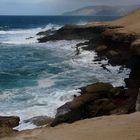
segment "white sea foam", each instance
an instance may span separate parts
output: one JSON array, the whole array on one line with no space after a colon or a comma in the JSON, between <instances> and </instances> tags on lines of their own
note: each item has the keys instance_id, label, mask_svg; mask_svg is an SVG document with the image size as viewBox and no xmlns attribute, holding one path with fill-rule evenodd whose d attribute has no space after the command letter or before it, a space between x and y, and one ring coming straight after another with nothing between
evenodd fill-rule
<instances>
[{"instance_id":1,"label":"white sea foam","mask_svg":"<svg viewBox=\"0 0 140 140\"><path fill-rule=\"evenodd\" d=\"M18 29L5 31L3 30L0 31L0 36L1 34L2 38L0 38L0 43L7 44L17 44L15 45L24 44L29 44L36 43L37 41L38 36L36 34L42 31L51 30L49 29L58 30L60 27L61 29L61 26L52 24L48 24L45 28L40 28L24 29Z\"/></svg>"},{"instance_id":2,"label":"white sea foam","mask_svg":"<svg viewBox=\"0 0 140 140\"><path fill-rule=\"evenodd\" d=\"M29 123L20 122L20 123L21 124L13 129L20 131L33 129L37 128L37 126L29 122Z\"/></svg>"},{"instance_id":3,"label":"white sea foam","mask_svg":"<svg viewBox=\"0 0 140 140\"><path fill-rule=\"evenodd\" d=\"M7 116L14 115L20 116L21 121L19 126L14 129L16 129L20 130L31 129L38 127L30 123L27 123L27 124L23 122L25 120L33 117L42 115L47 116L54 117L57 108L62 105L66 102L71 100L73 99L73 95L79 95L79 90L71 90L69 89L68 91L64 90L60 90L56 89L50 90L50 91L45 88L40 89L40 87L36 87L34 88L28 88L24 89L24 93L21 94L26 94L32 96L32 98L27 101L23 102L17 103L15 103L15 107L11 108L7 106L7 108L3 106L3 108L6 108L0 114L1 115ZM18 96L19 92L23 92L19 90L12 90L8 92L11 92L13 96L14 97ZM9 100L7 98L6 102L8 103ZM18 106L21 106L22 103L22 109ZM45 93L48 92L47 94ZM25 96L27 95L22 95Z\"/></svg>"},{"instance_id":4,"label":"white sea foam","mask_svg":"<svg viewBox=\"0 0 140 140\"><path fill-rule=\"evenodd\" d=\"M42 88L46 88L50 87L54 85L54 82L51 80L45 79L41 79L43 80L39 80L38 83L39 87Z\"/></svg>"},{"instance_id":5,"label":"white sea foam","mask_svg":"<svg viewBox=\"0 0 140 140\"><path fill-rule=\"evenodd\" d=\"M49 51L54 52L50 55L58 56L65 60L61 62L56 62L50 63L47 65L64 69L65 70L56 74L50 74L45 71L40 74L37 81L37 85L33 87L28 87L21 89L11 89L3 91L0 95L0 100L2 104L0 107L0 115L16 115L21 117L21 123L19 127L17 127L18 130L31 129L37 127L29 123L27 124L23 123L23 119L24 120L37 116L43 115L53 117L55 116L57 108L67 102L72 100L74 95L79 95L79 90L74 90L79 87L95 82L101 81L102 82L110 82L115 86L119 86L124 85L124 78L128 77L130 70L125 68L119 73L120 66L115 66L107 65L106 67L108 71L101 67L102 64L106 64L109 62L106 60L101 61L101 64L93 61L97 55L94 51L85 51L81 50L79 55L75 55L76 53L75 45L84 41L61 41L53 42L51 41L46 43L33 45L38 49L42 49L46 48ZM36 33L45 30L40 28L36 28L34 29L25 30L5 31L6 32L0 31L0 34L6 38L0 41L0 42L10 44L31 44L35 43L37 38ZM56 83L63 83L64 80L69 80L73 81L73 85L67 85L64 89L55 87ZM47 30L52 29L54 25L49 25L44 29ZM64 67L68 65L71 69ZM34 37L30 39L25 39L29 37ZM22 67L22 68L26 70L26 67ZM59 28L60 26L56 27Z\"/></svg>"},{"instance_id":6,"label":"white sea foam","mask_svg":"<svg viewBox=\"0 0 140 140\"><path fill-rule=\"evenodd\" d=\"M79 25L85 25L89 22L85 21L80 21L76 24Z\"/></svg>"},{"instance_id":7,"label":"white sea foam","mask_svg":"<svg viewBox=\"0 0 140 140\"><path fill-rule=\"evenodd\" d=\"M128 78L130 71L130 69L125 68L124 67L122 71L120 71L121 66L112 66L108 64L108 60L102 60L100 63L92 61L97 57L97 54L95 52L87 51L81 51L81 54L77 56L73 59L71 61L71 65L74 67L80 67L78 68L84 67L88 69L87 73L88 76L87 77L91 75L92 76L99 81L104 82L108 82L112 84L114 85L112 86L123 86L121 85L125 86L124 78ZM106 67L106 69L103 69L102 64L107 64ZM86 74L86 73L83 72L83 74Z\"/></svg>"}]
</instances>

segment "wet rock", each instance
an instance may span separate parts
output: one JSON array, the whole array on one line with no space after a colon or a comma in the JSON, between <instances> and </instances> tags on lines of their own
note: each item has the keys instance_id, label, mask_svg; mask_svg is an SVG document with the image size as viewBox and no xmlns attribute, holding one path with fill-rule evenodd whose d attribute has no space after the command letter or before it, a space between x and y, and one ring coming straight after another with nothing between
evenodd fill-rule
<instances>
[{"instance_id":1,"label":"wet rock","mask_svg":"<svg viewBox=\"0 0 140 140\"><path fill-rule=\"evenodd\" d=\"M86 42L77 44L76 46L79 47L83 46L88 45L89 42L87 40Z\"/></svg>"},{"instance_id":2,"label":"wet rock","mask_svg":"<svg viewBox=\"0 0 140 140\"><path fill-rule=\"evenodd\" d=\"M108 53L108 55L112 57L117 56L120 54L116 51L112 50L111 49Z\"/></svg>"},{"instance_id":3,"label":"wet rock","mask_svg":"<svg viewBox=\"0 0 140 140\"><path fill-rule=\"evenodd\" d=\"M43 31L36 34L39 36L48 36L56 33L56 30L54 29L49 29L51 30Z\"/></svg>"},{"instance_id":4,"label":"wet rock","mask_svg":"<svg viewBox=\"0 0 140 140\"><path fill-rule=\"evenodd\" d=\"M25 38L28 40L35 38L33 37L27 37L29 38Z\"/></svg>"},{"instance_id":5,"label":"wet rock","mask_svg":"<svg viewBox=\"0 0 140 140\"><path fill-rule=\"evenodd\" d=\"M81 92L86 93L90 93L88 94L93 93L100 93L98 92L102 93L107 92L111 90L112 90L113 86L111 84L107 83L94 83L96 84L89 85L84 89L86 90Z\"/></svg>"},{"instance_id":6,"label":"wet rock","mask_svg":"<svg viewBox=\"0 0 140 140\"><path fill-rule=\"evenodd\" d=\"M126 112L121 110L126 110L127 113L132 111L134 106L133 105L135 104L131 104L129 105L130 102L134 102L135 98L131 98L130 100L130 91L125 92L125 89L122 87L114 88L111 84L105 83L94 83L96 84L89 85L85 87L81 88L81 95L74 98L73 101L67 103L62 106L57 110L58 112L54 120L51 125L51 126L55 126L62 123L71 123L75 121L87 118L95 117L104 115L117 114L125 113ZM119 108L124 105L125 106L123 109Z\"/></svg>"},{"instance_id":7,"label":"wet rock","mask_svg":"<svg viewBox=\"0 0 140 140\"><path fill-rule=\"evenodd\" d=\"M105 45L101 45L97 47L96 46L96 51L99 52L105 51L107 48L107 46Z\"/></svg>"},{"instance_id":8,"label":"wet rock","mask_svg":"<svg viewBox=\"0 0 140 140\"><path fill-rule=\"evenodd\" d=\"M75 98L74 99L70 104L70 109L75 109L79 108L85 104L91 101L93 101L97 99L98 97L99 99L99 94L97 93L93 93L95 94L82 94L82 95Z\"/></svg>"},{"instance_id":9,"label":"wet rock","mask_svg":"<svg viewBox=\"0 0 140 140\"><path fill-rule=\"evenodd\" d=\"M127 78L126 77L125 82L127 86L127 87L132 88L139 88L140 86L140 79L138 78L139 76L136 78Z\"/></svg>"},{"instance_id":10,"label":"wet rock","mask_svg":"<svg viewBox=\"0 0 140 140\"><path fill-rule=\"evenodd\" d=\"M52 122L53 120L54 119L47 116L36 116L38 117L34 117L23 122L27 123L30 122L37 126L42 126L46 125L49 126Z\"/></svg>"},{"instance_id":11,"label":"wet rock","mask_svg":"<svg viewBox=\"0 0 140 140\"><path fill-rule=\"evenodd\" d=\"M43 42L51 41L56 40L80 40L78 39L82 40L85 39L83 40L92 39L94 37L98 36L101 32L105 31L106 27L102 26L93 27L87 26L86 26L80 25L82 26L74 25L66 25L60 29L53 35L43 37L38 39L38 40L40 43Z\"/></svg>"},{"instance_id":12,"label":"wet rock","mask_svg":"<svg viewBox=\"0 0 140 140\"><path fill-rule=\"evenodd\" d=\"M78 108L78 109L71 110L65 114L61 115L56 117L51 124L52 128L53 127L59 124L64 123L72 123L81 119L82 115L82 109Z\"/></svg>"},{"instance_id":13,"label":"wet rock","mask_svg":"<svg viewBox=\"0 0 140 140\"><path fill-rule=\"evenodd\" d=\"M140 88L139 90L136 102L136 111L140 111Z\"/></svg>"},{"instance_id":14,"label":"wet rock","mask_svg":"<svg viewBox=\"0 0 140 140\"><path fill-rule=\"evenodd\" d=\"M134 52L135 54L140 56L140 39L135 40L131 45L131 48Z\"/></svg>"},{"instance_id":15,"label":"wet rock","mask_svg":"<svg viewBox=\"0 0 140 140\"><path fill-rule=\"evenodd\" d=\"M110 30L106 30L106 31L102 33L102 37L103 41L109 45L110 46L111 45L113 49L113 45L114 46L118 45L120 48L120 45L123 45L121 44L126 45L131 45L131 44L136 38L137 37L133 34L129 33L118 32L118 31L113 29L113 31L111 28Z\"/></svg>"},{"instance_id":16,"label":"wet rock","mask_svg":"<svg viewBox=\"0 0 140 140\"><path fill-rule=\"evenodd\" d=\"M70 102L66 103L60 107L58 109L57 107L57 112L56 117L59 116L63 115L69 112L70 110L71 112L70 106Z\"/></svg>"},{"instance_id":17,"label":"wet rock","mask_svg":"<svg viewBox=\"0 0 140 140\"><path fill-rule=\"evenodd\" d=\"M86 108L87 108L87 112L89 113L87 117L89 118L99 116L105 115L109 115L111 110L115 109L116 107L114 103L110 100L108 98L104 98L102 99L98 99L94 101L96 102L92 102L88 104Z\"/></svg>"},{"instance_id":18,"label":"wet rock","mask_svg":"<svg viewBox=\"0 0 140 140\"><path fill-rule=\"evenodd\" d=\"M13 128L19 125L20 119L19 117L15 116L6 117L0 116L0 127L8 127Z\"/></svg>"},{"instance_id":19,"label":"wet rock","mask_svg":"<svg viewBox=\"0 0 140 140\"><path fill-rule=\"evenodd\" d=\"M127 114L128 112L127 108L123 107L121 107L116 109L115 109L110 112L110 115L118 115Z\"/></svg>"}]
</instances>

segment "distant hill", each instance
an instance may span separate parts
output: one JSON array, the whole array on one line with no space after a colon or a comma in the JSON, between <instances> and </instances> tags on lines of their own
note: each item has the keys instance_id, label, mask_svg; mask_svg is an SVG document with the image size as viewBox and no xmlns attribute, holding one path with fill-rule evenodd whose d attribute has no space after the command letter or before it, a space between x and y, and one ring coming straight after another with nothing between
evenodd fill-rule
<instances>
[{"instance_id":1,"label":"distant hill","mask_svg":"<svg viewBox=\"0 0 140 140\"><path fill-rule=\"evenodd\" d=\"M90 6L82 8L72 11L63 13L62 15L71 16L122 16L126 15L134 10L135 10L140 7L140 5L132 5L130 6Z\"/></svg>"}]
</instances>

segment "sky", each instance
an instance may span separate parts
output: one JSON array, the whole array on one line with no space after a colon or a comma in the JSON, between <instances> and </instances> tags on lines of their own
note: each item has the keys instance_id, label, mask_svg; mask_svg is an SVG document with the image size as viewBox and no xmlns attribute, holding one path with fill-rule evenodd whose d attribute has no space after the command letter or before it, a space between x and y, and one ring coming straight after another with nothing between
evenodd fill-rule
<instances>
[{"instance_id":1,"label":"sky","mask_svg":"<svg viewBox=\"0 0 140 140\"><path fill-rule=\"evenodd\" d=\"M0 0L0 15L58 15L64 12L70 11L73 10L87 6L96 5L116 5L116 3L120 5L133 5L140 4L140 0Z\"/></svg>"}]
</instances>

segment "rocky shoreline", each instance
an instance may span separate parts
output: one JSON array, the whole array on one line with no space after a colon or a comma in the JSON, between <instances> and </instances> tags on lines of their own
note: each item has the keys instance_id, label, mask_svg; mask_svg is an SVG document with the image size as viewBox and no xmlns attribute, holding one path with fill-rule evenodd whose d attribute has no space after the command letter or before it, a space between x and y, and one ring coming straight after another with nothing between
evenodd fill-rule
<instances>
[{"instance_id":1,"label":"rocky shoreline","mask_svg":"<svg viewBox=\"0 0 140 140\"><path fill-rule=\"evenodd\" d=\"M50 126L55 126L61 123L71 123L78 120L100 116L106 115L117 114L126 114L131 113L136 111L136 103L139 92L140 84L140 45L137 40L139 40L139 34L131 31L125 30L125 26L121 25L116 25L113 23L93 23L86 25L81 26L71 25L67 25L58 30L55 34L38 39L40 43L49 41L60 40L90 40L83 43L78 44L76 48L77 56L80 52L79 48L81 47L85 50L91 51L92 50L97 52L98 56L97 61L102 60L107 58L109 60L109 64L114 65L112 66L119 65L131 69L131 74L130 72L129 78L125 79L126 87L114 87L107 83L98 83L90 85L89 86L82 88L80 97L75 97L73 101L67 103L58 109L57 112L56 117ZM104 65L103 67L105 70L106 68Z\"/></svg>"},{"instance_id":2,"label":"rocky shoreline","mask_svg":"<svg viewBox=\"0 0 140 140\"><path fill-rule=\"evenodd\" d=\"M81 95L74 97L73 101L69 102L57 109L57 113L55 119L48 121L49 125L54 127L55 126L62 123L72 123L79 120L101 116L108 115L116 114L116 115L132 113L136 111L140 111L140 103L139 99L140 95L140 62L140 32L135 31L138 29L130 27L128 31L128 27L130 26L130 23L132 27L132 22L129 22L129 17L134 17L138 18L137 15L140 15L140 9L131 15L131 14L124 18L119 21L104 23L90 23L86 25L79 26L75 25L67 25L55 32L53 30L53 35L49 35L47 31L39 33L37 35L45 35L37 40L41 43L49 41L62 40L89 40L84 43L78 44L76 48L77 55L80 53L79 48L82 47L82 49L89 50L89 51L94 50L98 55L97 61L102 60L107 58L109 60L109 64L114 65L112 66L119 65L131 69L131 74L130 72L129 78L125 79L126 87L114 87L110 84L106 83L97 83L86 86L81 88ZM0 126L0 132L3 132L3 126ZM136 22L139 27L140 21L135 20ZM125 21L127 21L128 25L125 25ZM105 65L102 67L106 69ZM137 24L135 23L134 26Z\"/></svg>"},{"instance_id":3,"label":"rocky shoreline","mask_svg":"<svg viewBox=\"0 0 140 140\"><path fill-rule=\"evenodd\" d=\"M15 116L4 117L0 116L0 137L1 137L11 134L13 134L17 131L13 129L15 127L19 125L20 119L19 117Z\"/></svg>"}]
</instances>

